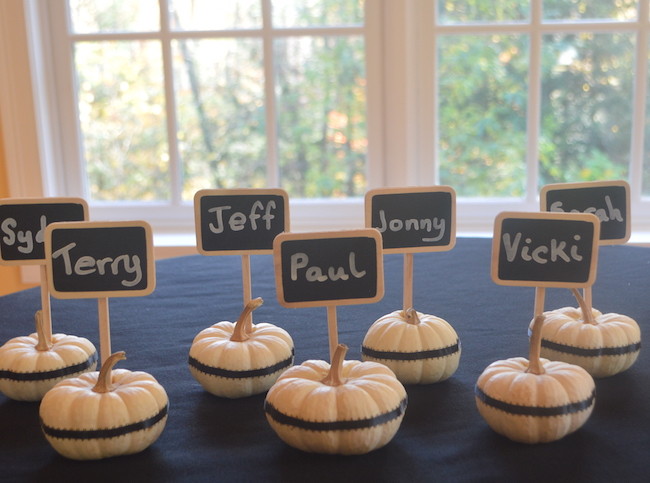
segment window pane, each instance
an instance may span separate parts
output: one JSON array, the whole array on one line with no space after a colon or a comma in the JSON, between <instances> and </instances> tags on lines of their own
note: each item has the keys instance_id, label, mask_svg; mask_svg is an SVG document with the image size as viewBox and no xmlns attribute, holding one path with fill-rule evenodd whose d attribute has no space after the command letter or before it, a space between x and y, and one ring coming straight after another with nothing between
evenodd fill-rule
<instances>
[{"instance_id":1,"label":"window pane","mask_svg":"<svg viewBox=\"0 0 650 483\"><path fill-rule=\"evenodd\" d=\"M275 44L275 64L278 119L278 141L281 184L293 197L325 197L360 196L366 191L366 105L364 55L364 42L360 37L301 37L278 40Z\"/></svg>"},{"instance_id":2,"label":"window pane","mask_svg":"<svg viewBox=\"0 0 650 483\"><path fill-rule=\"evenodd\" d=\"M288 27L362 25L364 21L364 0L272 0L273 27Z\"/></svg>"},{"instance_id":3,"label":"window pane","mask_svg":"<svg viewBox=\"0 0 650 483\"><path fill-rule=\"evenodd\" d=\"M76 43L75 58L78 81L78 103L90 197L94 200L134 200L147 201L169 199L169 187L168 150L166 138L163 86L160 82L162 75L160 43L153 41L117 41L108 42Z\"/></svg>"},{"instance_id":4,"label":"window pane","mask_svg":"<svg viewBox=\"0 0 650 483\"><path fill-rule=\"evenodd\" d=\"M528 73L528 37L511 35L472 36L441 36L439 42L439 91L438 95L439 129L440 180L444 184L454 186L459 196L521 196L525 195L526 116Z\"/></svg>"},{"instance_id":5,"label":"window pane","mask_svg":"<svg viewBox=\"0 0 650 483\"><path fill-rule=\"evenodd\" d=\"M490 1L480 0L464 0L460 1L442 0L437 0L439 23L446 24L481 22L498 22L519 21L529 19L529 0L494 0Z\"/></svg>"},{"instance_id":6,"label":"window pane","mask_svg":"<svg viewBox=\"0 0 650 483\"><path fill-rule=\"evenodd\" d=\"M574 20L597 19L626 20L636 19L637 15L637 0L543 0L543 6L544 18L556 20Z\"/></svg>"},{"instance_id":7,"label":"window pane","mask_svg":"<svg viewBox=\"0 0 650 483\"><path fill-rule=\"evenodd\" d=\"M542 88L542 112L540 146L540 184L563 182L627 178L631 137L633 81L634 71L634 42L632 36L624 34L602 34L582 33L578 34L558 34L544 37L543 43Z\"/></svg>"},{"instance_id":8,"label":"window pane","mask_svg":"<svg viewBox=\"0 0 650 483\"><path fill-rule=\"evenodd\" d=\"M155 31L160 29L160 14L158 0L70 0L70 13L73 33L122 32Z\"/></svg>"},{"instance_id":9,"label":"window pane","mask_svg":"<svg viewBox=\"0 0 650 483\"><path fill-rule=\"evenodd\" d=\"M645 111L646 115L645 120L645 135L644 140L645 144L644 148L643 165L643 175L642 192L644 196L650 196L650 95L646 96L646 102ZM648 55L648 75L647 92L650 94L650 53ZM650 52L650 45L648 47L648 52Z\"/></svg>"},{"instance_id":10,"label":"window pane","mask_svg":"<svg viewBox=\"0 0 650 483\"><path fill-rule=\"evenodd\" d=\"M264 89L261 41L249 39L206 39L206 40L173 41L175 83L178 124L178 139L184 174L183 199L190 201L197 190L208 188L266 187L266 151Z\"/></svg>"},{"instance_id":11,"label":"window pane","mask_svg":"<svg viewBox=\"0 0 650 483\"><path fill-rule=\"evenodd\" d=\"M260 28L262 23L261 0L169 0L170 22L172 30L215 30Z\"/></svg>"}]
</instances>

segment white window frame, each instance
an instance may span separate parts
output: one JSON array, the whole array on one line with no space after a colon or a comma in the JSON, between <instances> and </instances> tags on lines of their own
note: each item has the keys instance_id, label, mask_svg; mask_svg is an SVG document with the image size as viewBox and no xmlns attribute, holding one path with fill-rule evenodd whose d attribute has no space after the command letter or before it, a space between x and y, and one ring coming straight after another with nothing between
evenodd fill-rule
<instances>
[{"instance_id":1,"label":"white window frame","mask_svg":"<svg viewBox=\"0 0 650 483\"><path fill-rule=\"evenodd\" d=\"M435 33L462 29L466 33L481 33L491 29L487 25L441 26L433 30L434 2L430 0L366 0L366 24L371 41L367 41L368 109L368 187L423 185L437 183L435 124L436 89L435 74ZM51 34L47 16L61 14L61 9L53 9L54 2L38 0L3 0L0 4L0 66L12 66L12 69L0 69L0 115L11 196L80 195L69 186L81 186L79 179L67 178L61 163L79 147L60 142L71 135L61 132L67 114L60 109L57 102L73 106L73 99L62 98L55 85L66 80L52 78L52 54L47 51ZM538 83L531 83L528 102L527 195L525 199L458 199L458 235L491 235L494 216L504 210L538 211L537 190L537 138L540 104ZM194 229L190 206L178 206L156 213L146 206L123 206L122 210L93 203L90 212L92 219L144 218L154 226L157 244L194 245ZM292 231L356 228L363 225L363 199L325 200L291 200ZM633 241L643 241L650 232L650 201L641 196L645 109L645 102L636 101L633 115L636 126L632 137L630 174ZM648 1L640 1L639 20L619 23L618 30L637 32L637 48L635 99L645 99L647 88L648 33L650 29ZM575 30L575 25L541 23L541 0L532 0L531 25L510 24L508 30L531 32L531 69L534 76L543 33L550 31ZM584 22L579 27L600 30L611 28L611 22ZM421 45L430 45L433 49L423 49Z\"/></svg>"},{"instance_id":2,"label":"white window frame","mask_svg":"<svg viewBox=\"0 0 650 483\"><path fill-rule=\"evenodd\" d=\"M548 33L585 31L604 32L627 32L636 34L634 99L632 103L633 109L633 129L631 137L629 177L632 219L632 236L630 243L650 243L650 198L642 196L642 182L644 147L644 135L648 78L650 19L650 1L638 0L638 19L622 22L604 20L588 21L543 21L542 0L531 0L530 19L526 22L498 23L478 23L462 25L437 25L433 27L436 18L435 3L429 0L415 0L411 6L414 10L415 29L419 32L419 45L431 45L433 53L437 53L436 36L447 34L483 34L495 32L530 34L529 85L527 109L526 186L526 196L522 198L510 198L502 199L458 198L458 227L461 232L491 234L493 218L501 211L539 211L538 168L538 147L541 111L541 53L543 36ZM437 85L435 73L435 54L420 48L418 62L422 68L418 76L420 97L418 105L426 107L420 111L420 126L435 126ZM437 138L420 131L420 160L439 159Z\"/></svg>"}]
</instances>

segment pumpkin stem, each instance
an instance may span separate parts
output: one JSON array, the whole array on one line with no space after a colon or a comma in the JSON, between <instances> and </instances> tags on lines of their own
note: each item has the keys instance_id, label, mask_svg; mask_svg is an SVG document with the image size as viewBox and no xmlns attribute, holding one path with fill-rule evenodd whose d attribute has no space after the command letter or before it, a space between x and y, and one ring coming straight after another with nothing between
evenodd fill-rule
<instances>
[{"instance_id":1,"label":"pumpkin stem","mask_svg":"<svg viewBox=\"0 0 650 483\"><path fill-rule=\"evenodd\" d=\"M575 288L572 288L571 291L576 299L579 305L581 311L583 315L584 322L593 325L597 325L594 319L592 310L587 304L585 300L580 293L580 291Z\"/></svg>"},{"instance_id":2,"label":"pumpkin stem","mask_svg":"<svg viewBox=\"0 0 650 483\"><path fill-rule=\"evenodd\" d=\"M403 310L403 315L408 323L413 325L417 325L420 324L420 320L417 314L417 311L411 307L407 308L409 309Z\"/></svg>"},{"instance_id":3,"label":"pumpkin stem","mask_svg":"<svg viewBox=\"0 0 650 483\"><path fill-rule=\"evenodd\" d=\"M37 339L37 343L35 347L36 351L47 351L51 349L52 345L51 340L48 340L48 337L46 336L42 313L42 310L38 310L35 314L35 320Z\"/></svg>"},{"instance_id":4,"label":"pumpkin stem","mask_svg":"<svg viewBox=\"0 0 650 483\"><path fill-rule=\"evenodd\" d=\"M105 393L113 391L112 382L112 370L116 363L121 360L125 360L126 356L124 351L120 351L110 355L101 366L96 384L91 390L97 393Z\"/></svg>"},{"instance_id":5,"label":"pumpkin stem","mask_svg":"<svg viewBox=\"0 0 650 483\"><path fill-rule=\"evenodd\" d=\"M242 342L249 339L252 328L252 323L249 327L247 323L249 316L252 312L263 304L263 300L260 296L251 300L247 303L235 324L233 334L230 339L231 341Z\"/></svg>"},{"instance_id":6,"label":"pumpkin stem","mask_svg":"<svg viewBox=\"0 0 650 483\"><path fill-rule=\"evenodd\" d=\"M545 372L540 360L542 332L542 327L544 323L545 317L542 313L535 317L532 328L529 346L529 364L526 372L538 375L544 374Z\"/></svg>"},{"instance_id":7,"label":"pumpkin stem","mask_svg":"<svg viewBox=\"0 0 650 483\"><path fill-rule=\"evenodd\" d=\"M331 386L338 386L344 384L344 380L342 377L342 369L346 354L349 347L343 344L338 344L333 356L329 372L321 382L324 384Z\"/></svg>"}]
</instances>

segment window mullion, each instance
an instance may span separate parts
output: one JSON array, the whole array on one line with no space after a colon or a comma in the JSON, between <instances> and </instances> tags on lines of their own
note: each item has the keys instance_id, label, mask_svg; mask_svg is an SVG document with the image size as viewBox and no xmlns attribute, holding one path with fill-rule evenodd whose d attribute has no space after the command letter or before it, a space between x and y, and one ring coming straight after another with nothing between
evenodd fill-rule
<instances>
[{"instance_id":1,"label":"window mullion","mask_svg":"<svg viewBox=\"0 0 650 483\"><path fill-rule=\"evenodd\" d=\"M182 173L182 166L178 144L175 89L174 89L173 66L171 47L172 36L170 31L169 12L167 0L160 0L160 39L162 52L165 101L166 125L168 144L168 149L171 190L171 196L170 201L173 206L180 206L182 203L183 178Z\"/></svg>"},{"instance_id":2,"label":"window mullion","mask_svg":"<svg viewBox=\"0 0 650 483\"><path fill-rule=\"evenodd\" d=\"M649 17L650 11L649 2L640 2L638 16L638 27L636 38L635 74L634 97L633 110L629 174L628 181L630 185L630 195L633 202L641 201L643 190L644 141L646 114L646 105L648 77L648 43L649 39L648 32L650 26Z\"/></svg>"},{"instance_id":3,"label":"window mullion","mask_svg":"<svg viewBox=\"0 0 650 483\"><path fill-rule=\"evenodd\" d=\"M280 186L278 150L277 115L275 88L275 80L274 57L273 53L274 47L274 42L272 21L271 0L261 0L263 21L262 31L263 55L265 110L266 133L267 139L266 147L267 151L267 184L271 187L276 187Z\"/></svg>"},{"instance_id":4,"label":"window mullion","mask_svg":"<svg viewBox=\"0 0 650 483\"><path fill-rule=\"evenodd\" d=\"M541 1L534 1L531 5L531 13L530 26L528 94L527 122L526 171L526 201L530 204L536 204L539 185L539 145L541 110L541 80L542 24L542 10Z\"/></svg>"}]
</instances>

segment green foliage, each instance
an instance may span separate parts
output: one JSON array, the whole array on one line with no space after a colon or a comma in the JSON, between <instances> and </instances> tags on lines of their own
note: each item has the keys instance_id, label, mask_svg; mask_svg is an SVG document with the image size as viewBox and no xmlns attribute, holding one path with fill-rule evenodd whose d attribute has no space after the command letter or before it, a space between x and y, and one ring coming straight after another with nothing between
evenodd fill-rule
<instances>
[{"instance_id":1,"label":"green foliage","mask_svg":"<svg viewBox=\"0 0 650 483\"><path fill-rule=\"evenodd\" d=\"M525 163L527 139L526 112L528 89L529 39L527 35L448 36L440 37L438 54L439 90L439 132L440 178L443 183L453 185L461 196L521 196L525 194ZM561 182L627 178L630 159L635 40L631 34L579 32L544 36L542 40L541 109L539 148L539 185ZM544 0L544 17L558 19L581 18L624 19L633 16L635 2L628 0L613 2L589 2L582 0ZM521 12L523 1L503 0L493 3L480 0L466 0L462 2L443 2L449 17L464 21L508 19L498 12Z\"/></svg>"},{"instance_id":2,"label":"green foliage","mask_svg":"<svg viewBox=\"0 0 650 483\"><path fill-rule=\"evenodd\" d=\"M448 36L441 39L439 50L439 64L440 80L439 97L440 177L442 183L453 186L461 196L523 196L525 187L526 107L527 91L527 40L519 36Z\"/></svg>"},{"instance_id":3,"label":"green foliage","mask_svg":"<svg viewBox=\"0 0 650 483\"><path fill-rule=\"evenodd\" d=\"M542 90L542 119L540 157L540 183L620 178L627 178L630 152L634 51L632 37L624 34L557 34L544 39Z\"/></svg>"},{"instance_id":4,"label":"green foliage","mask_svg":"<svg viewBox=\"0 0 650 483\"><path fill-rule=\"evenodd\" d=\"M365 190L366 117L365 78L362 40L346 37L322 37L287 39L276 42L276 75L278 119L278 144L282 185L289 193L299 197L361 196Z\"/></svg>"},{"instance_id":5,"label":"green foliage","mask_svg":"<svg viewBox=\"0 0 650 483\"><path fill-rule=\"evenodd\" d=\"M163 86L159 82L162 72L160 54L155 42L113 42L78 43L75 50L79 89L79 113L90 193L94 200L129 200L154 201L170 199L170 184L165 123Z\"/></svg>"}]
</instances>

